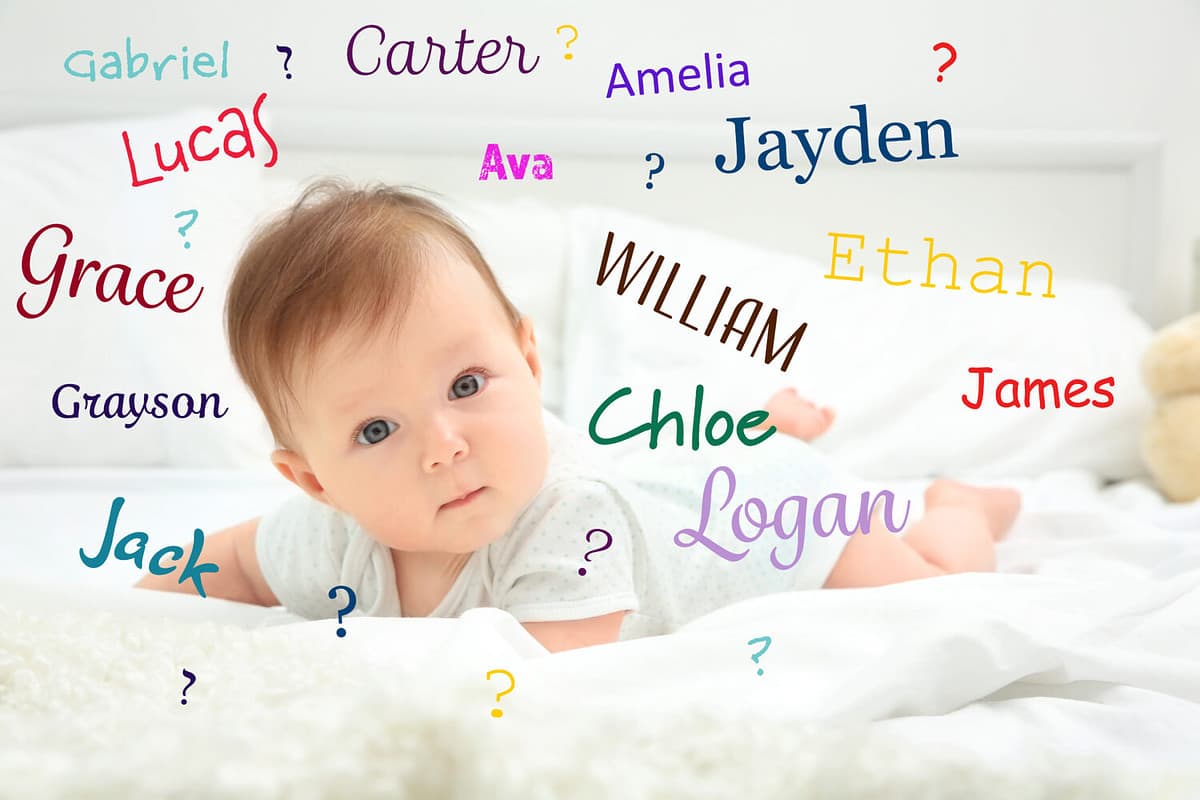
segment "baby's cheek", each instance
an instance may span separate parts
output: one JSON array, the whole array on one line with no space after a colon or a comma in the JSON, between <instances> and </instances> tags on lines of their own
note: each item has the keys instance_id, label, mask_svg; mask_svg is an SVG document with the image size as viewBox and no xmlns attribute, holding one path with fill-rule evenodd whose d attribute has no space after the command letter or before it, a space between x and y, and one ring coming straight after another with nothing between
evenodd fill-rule
<instances>
[{"instance_id":1,"label":"baby's cheek","mask_svg":"<svg viewBox=\"0 0 1200 800\"><path fill-rule=\"evenodd\" d=\"M524 465L528 476L528 489L531 497L540 487L546 476L549 458L548 448L546 444L544 432L539 427L534 441L527 446L527 463Z\"/></svg>"},{"instance_id":2,"label":"baby's cheek","mask_svg":"<svg viewBox=\"0 0 1200 800\"><path fill-rule=\"evenodd\" d=\"M400 549L410 549L426 526L419 525L420 511L420 502L411 490L395 485L390 488L376 487L364 482L356 486L353 505L344 509L373 539L387 546Z\"/></svg>"}]
</instances>

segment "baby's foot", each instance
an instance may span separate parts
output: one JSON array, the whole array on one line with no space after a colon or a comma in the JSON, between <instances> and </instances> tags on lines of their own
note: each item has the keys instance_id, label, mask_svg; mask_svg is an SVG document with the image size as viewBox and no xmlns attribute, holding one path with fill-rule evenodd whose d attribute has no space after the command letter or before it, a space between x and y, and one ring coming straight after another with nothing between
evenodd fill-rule
<instances>
[{"instance_id":1,"label":"baby's foot","mask_svg":"<svg viewBox=\"0 0 1200 800\"><path fill-rule=\"evenodd\" d=\"M946 479L940 479L933 482L925 492L925 503L927 508L939 506L952 506L976 508L984 513L994 540L1000 540L1007 533L1020 509L1021 501L1020 495L1016 490L1003 488L989 488L977 487Z\"/></svg>"},{"instance_id":2,"label":"baby's foot","mask_svg":"<svg viewBox=\"0 0 1200 800\"><path fill-rule=\"evenodd\" d=\"M763 428L773 425L782 432L806 441L811 441L826 432L834 421L834 411L828 407L817 408L812 402L800 397L794 388L786 388L773 395L764 406L769 415L767 421L756 427Z\"/></svg>"}]
</instances>

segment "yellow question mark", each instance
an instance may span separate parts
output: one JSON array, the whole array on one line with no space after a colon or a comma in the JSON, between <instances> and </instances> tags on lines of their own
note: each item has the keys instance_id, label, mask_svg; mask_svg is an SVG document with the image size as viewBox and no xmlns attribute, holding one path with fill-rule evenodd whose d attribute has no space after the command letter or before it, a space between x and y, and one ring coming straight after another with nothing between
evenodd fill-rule
<instances>
[{"instance_id":1,"label":"yellow question mark","mask_svg":"<svg viewBox=\"0 0 1200 800\"><path fill-rule=\"evenodd\" d=\"M564 29L570 29L573 33L572 37L567 41L565 47L569 49L569 48L578 37L578 31L573 25L565 24L567 25L562 25L556 28L556 35ZM564 59L568 60L572 59L572 54L568 52L564 54Z\"/></svg>"},{"instance_id":2,"label":"yellow question mark","mask_svg":"<svg viewBox=\"0 0 1200 800\"><path fill-rule=\"evenodd\" d=\"M500 669L488 671L486 674L487 680L490 681L492 674L502 673L508 676L512 685L507 689L497 694L496 699L498 704L502 696L515 690L515 679L511 673L506 670ZM495 718L500 718L503 714L502 709L496 708L491 711L491 715Z\"/></svg>"}]
</instances>

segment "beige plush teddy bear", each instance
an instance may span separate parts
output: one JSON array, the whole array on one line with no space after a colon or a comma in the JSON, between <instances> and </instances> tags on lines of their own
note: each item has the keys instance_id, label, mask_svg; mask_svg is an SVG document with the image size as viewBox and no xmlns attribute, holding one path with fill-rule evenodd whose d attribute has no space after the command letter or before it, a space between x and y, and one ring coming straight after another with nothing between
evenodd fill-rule
<instances>
[{"instance_id":1,"label":"beige plush teddy bear","mask_svg":"<svg viewBox=\"0 0 1200 800\"><path fill-rule=\"evenodd\" d=\"M1142 368L1144 382L1157 402L1157 407L1142 434L1142 455L1149 469L1163 493L1172 501L1185 502L1200 498L1200 314L1194 314L1173 323L1156 334L1143 357Z\"/></svg>"}]
</instances>

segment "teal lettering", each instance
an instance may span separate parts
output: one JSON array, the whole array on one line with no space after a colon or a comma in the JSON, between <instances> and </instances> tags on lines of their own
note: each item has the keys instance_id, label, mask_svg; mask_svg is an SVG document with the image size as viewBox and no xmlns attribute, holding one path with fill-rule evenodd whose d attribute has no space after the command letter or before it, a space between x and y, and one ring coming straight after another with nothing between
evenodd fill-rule
<instances>
[{"instance_id":1,"label":"teal lettering","mask_svg":"<svg viewBox=\"0 0 1200 800\"><path fill-rule=\"evenodd\" d=\"M152 558L149 565L149 570L152 574L161 575L169 574L177 568L177 564L165 569L161 566L161 560L169 551L175 551L175 555L171 556L173 561L177 561L183 557L184 552L182 548L177 546L168 546L156 552Z\"/></svg>"},{"instance_id":2,"label":"teal lettering","mask_svg":"<svg viewBox=\"0 0 1200 800\"><path fill-rule=\"evenodd\" d=\"M149 541L149 537L146 533L138 531L128 534L118 542L115 552L115 557L119 560L132 560L139 569L141 569L146 547ZM126 546L131 540L138 541L137 548L133 553L128 551Z\"/></svg>"},{"instance_id":3,"label":"teal lettering","mask_svg":"<svg viewBox=\"0 0 1200 800\"><path fill-rule=\"evenodd\" d=\"M88 50L79 50L70 54L64 61L64 68L67 73L75 77L86 77L92 82L96 81L94 51ZM89 72L83 73L74 71L71 67L71 63L75 57L81 54L85 54L91 58L89 64Z\"/></svg>"}]
</instances>

